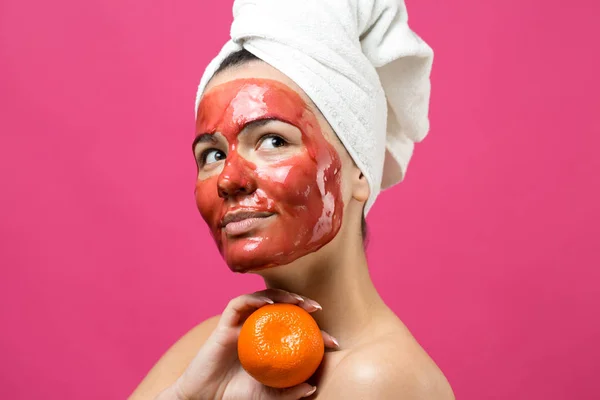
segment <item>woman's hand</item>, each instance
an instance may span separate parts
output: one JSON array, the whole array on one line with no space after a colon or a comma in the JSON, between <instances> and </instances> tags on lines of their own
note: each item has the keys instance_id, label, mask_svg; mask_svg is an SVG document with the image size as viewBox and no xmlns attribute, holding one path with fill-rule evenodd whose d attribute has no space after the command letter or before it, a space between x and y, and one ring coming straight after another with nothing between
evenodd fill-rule
<instances>
[{"instance_id":1,"label":"woman's hand","mask_svg":"<svg viewBox=\"0 0 600 400\"><path fill-rule=\"evenodd\" d=\"M158 396L157 400L188 400L195 399L210 400L245 399L268 400L294 400L311 395L317 389L306 383L286 389L276 389L268 387L255 380L242 368L237 355L237 340L243 323L251 313L262 306L276 302L296 304L309 312L320 310L321 306L313 300L281 290L273 289L269 289L250 294L246 294L231 300L223 312L218 325L194 358L184 373L177 382ZM338 348L336 340L328 334L322 331L325 347Z\"/></svg>"}]
</instances>

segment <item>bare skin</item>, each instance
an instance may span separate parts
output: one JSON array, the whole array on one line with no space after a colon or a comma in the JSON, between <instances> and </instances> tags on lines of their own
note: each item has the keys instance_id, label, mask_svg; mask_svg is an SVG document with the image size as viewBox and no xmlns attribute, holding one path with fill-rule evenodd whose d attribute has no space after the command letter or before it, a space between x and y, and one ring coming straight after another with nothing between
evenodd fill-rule
<instances>
[{"instance_id":1,"label":"bare skin","mask_svg":"<svg viewBox=\"0 0 600 400\"><path fill-rule=\"evenodd\" d=\"M335 135L325 119L315 107L315 113L328 140L335 146L342 160L342 192L344 203L343 221L340 230L333 240L315 252L302 257L286 265L256 271L264 280L267 288L276 289L304 296L303 306L309 310L323 331L328 347L322 365L314 376L294 393L289 392L285 397L269 396L263 393L255 398L302 398L313 385L318 389L306 399L365 399L454 400L452 389L441 371L414 338L404 324L384 303L370 279L367 262L360 233L361 214L369 193L368 183ZM202 366L202 359L227 321L231 312L229 305L224 314L208 319L191 330L169 349L151 370L129 399L179 399L183 397L177 386L194 365ZM266 63L255 61L223 72L213 78L206 90L230 80L242 78L258 78L275 79L291 87L305 99L308 104L313 104L306 95L293 81ZM313 298L323 307L321 311L310 304ZM218 398L254 398L224 396ZM331 336L339 342L338 348Z\"/></svg>"}]
</instances>

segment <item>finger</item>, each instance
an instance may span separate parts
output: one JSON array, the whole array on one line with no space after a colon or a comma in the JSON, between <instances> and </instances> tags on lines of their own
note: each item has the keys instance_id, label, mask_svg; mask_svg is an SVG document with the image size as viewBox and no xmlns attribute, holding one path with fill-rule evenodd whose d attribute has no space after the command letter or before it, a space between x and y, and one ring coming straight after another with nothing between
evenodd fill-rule
<instances>
[{"instance_id":1,"label":"finger","mask_svg":"<svg viewBox=\"0 0 600 400\"><path fill-rule=\"evenodd\" d=\"M267 304L272 304L275 302L268 297L255 294L245 294L235 298L230 301L221 316L219 323L220 326L235 327L241 322L241 317Z\"/></svg>"},{"instance_id":2,"label":"finger","mask_svg":"<svg viewBox=\"0 0 600 400\"><path fill-rule=\"evenodd\" d=\"M338 350L340 347L339 343L336 338L326 332L322 330L321 331L325 347L326 347Z\"/></svg>"},{"instance_id":3,"label":"finger","mask_svg":"<svg viewBox=\"0 0 600 400\"><path fill-rule=\"evenodd\" d=\"M321 305L317 302L304 296L279 289L266 289L255 293L257 294L268 297L272 299L277 302L295 304L303 308L309 312L314 312L322 309Z\"/></svg>"},{"instance_id":4,"label":"finger","mask_svg":"<svg viewBox=\"0 0 600 400\"><path fill-rule=\"evenodd\" d=\"M276 389L276 394L272 397L278 400L296 400L308 397L315 393L317 388L310 385L306 383L303 383L296 386L290 388L282 389Z\"/></svg>"},{"instance_id":5,"label":"finger","mask_svg":"<svg viewBox=\"0 0 600 400\"><path fill-rule=\"evenodd\" d=\"M255 292L255 294L267 297L277 302L289 303L294 304L299 304L305 301L303 297L295 293L290 292L280 289L266 289L259 291Z\"/></svg>"}]
</instances>

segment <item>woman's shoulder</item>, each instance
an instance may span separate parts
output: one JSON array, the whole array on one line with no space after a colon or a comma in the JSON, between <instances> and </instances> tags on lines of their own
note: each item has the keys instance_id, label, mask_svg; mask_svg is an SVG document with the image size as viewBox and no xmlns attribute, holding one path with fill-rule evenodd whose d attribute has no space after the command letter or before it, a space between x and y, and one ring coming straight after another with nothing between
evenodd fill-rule
<instances>
[{"instance_id":1,"label":"woman's shoulder","mask_svg":"<svg viewBox=\"0 0 600 400\"><path fill-rule=\"evenodd\" d=\"M337 365L326 385L321 392L326 399L329 394L335 394L349 398L360 398L364 391L364 398L376 398L385 399L398 398L420 400L454 400L455 398L450 385L443 373L405 327L399 327L383 334L377 335L350 350Z\"/></svg>"},{"instance_id":2,"label":"woman's shoulder","mask_svg":"<svg viewBox=\"0 0 600 400\"><path fill-rule=\"evenodd\" d=\"M171 368L178 367L181 371L177 376L181 375L200 349L204 343L212 333L216 327L220 319L221 315L215 315L205 320L192 328L186 333L176 342L172 345L159 361L159 363L166 362Z\"/></svg>"},{"instance_id":3,"label":"woman's shoulder","mask_svg":"<svg viewBox=\"0 0 600 400\"><path fill-rule=\"evenodd\" d=\"M216 327L220 319L220 315L216 315L205 320L191 329L169 348L152 368L129 399L131 400L153 398L159 393L177 380L183 373L189 364Z\"/></svg>"}]
</instances>

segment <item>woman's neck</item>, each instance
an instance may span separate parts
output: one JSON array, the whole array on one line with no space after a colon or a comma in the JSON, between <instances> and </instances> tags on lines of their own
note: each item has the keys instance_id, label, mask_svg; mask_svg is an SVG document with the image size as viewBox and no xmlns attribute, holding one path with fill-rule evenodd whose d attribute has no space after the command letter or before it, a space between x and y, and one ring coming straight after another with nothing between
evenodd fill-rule
<instances>
[{"instance_id":1,"label":"woman's neck","mask_svg":"<svg viewBox=\"0 0 600 400\"><path fill-rule=\"evenodd\" d=\"M267 287L281 289L302 295L315 300L321 304L323 309L312 314L321 328L338 339L342 348L350 346L359 341L367 330L373 317L381 312L385 312L387 308L375 288L370 278L365 254L361 243L356 246L345 246L343 251L331 251L332 256L325 258L321 255L311 254L291 264L261 271L261 275L265 281Z\"/></svg>"}]
</instances>

